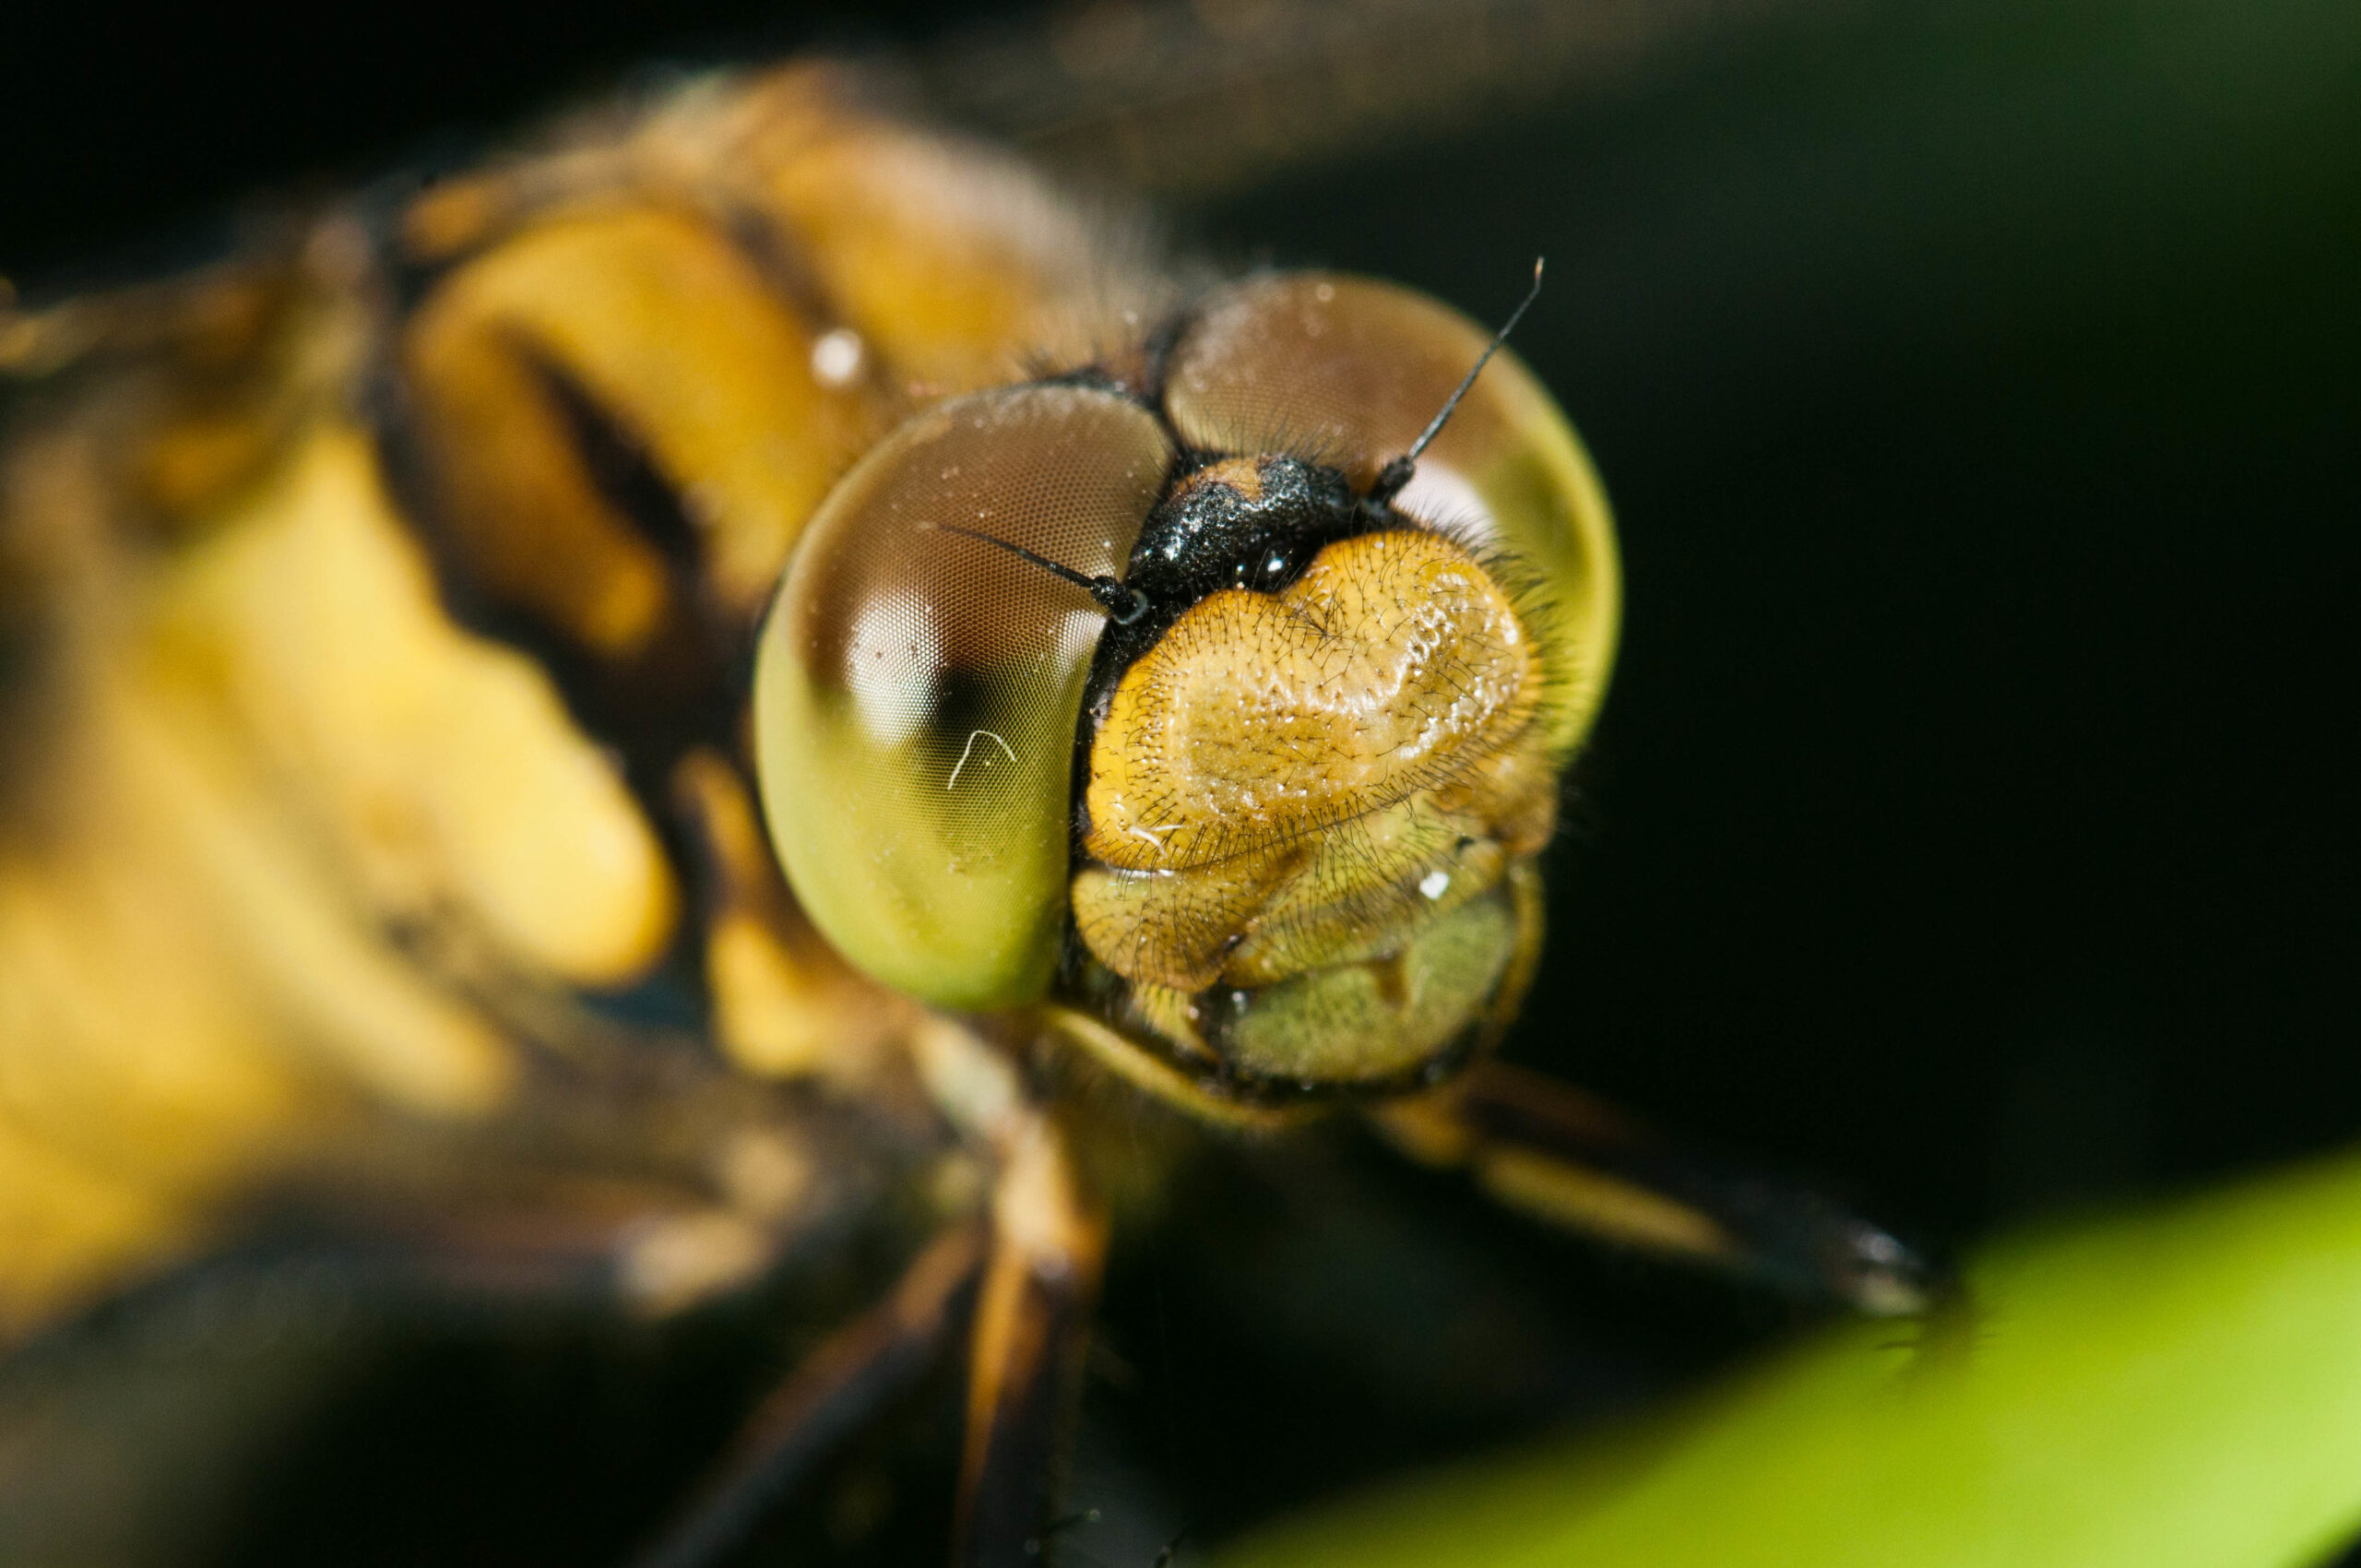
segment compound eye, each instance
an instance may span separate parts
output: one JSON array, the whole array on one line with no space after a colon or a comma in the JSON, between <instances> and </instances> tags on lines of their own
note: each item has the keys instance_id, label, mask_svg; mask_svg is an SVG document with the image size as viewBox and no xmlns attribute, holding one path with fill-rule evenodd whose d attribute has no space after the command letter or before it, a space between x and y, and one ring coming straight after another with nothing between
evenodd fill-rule
<instances>
[{"instance_id":1,"label":"compound eye","mask_svg":"<svg viewBox=\"0 0 2361 1568\"><path fill-rule=\"evenodd\" d=\"M1387 459L1406 453L1490 340L1488 330L1431 299L1391 284L1340 275L1281 273L1220 290L1204 303L1169 362L1165 407L1175 429L1191 447L1225 452L1287 452L1335 466L1364 493ZM1581 741L1604 691L1619 634L1619 575L1608 505L1587 457L1556 403L1512 351L1501 352L1429 448L1395 506L1511 559L1536 591L1526 597L1552 671L1549 750L1562 758Z\"/></svg>"},{"instance_id":2,"label":"compound eye","mask_svg":"<svg viewBox=\"0 0 2361 1568\"><path fill-rule=\"evenodd\" d=\"M754 733L760 786L774 845L801 903L836 949L876 980L940 1006L983 1010L1035 999L1048 987L1065 914L1074 744L1086 677L1107 615L1088 591L990 541L1002 540L1088 577L1120 576L1175 454L1154 416L1112 393L1071 386L1027 386L954 399L911 420L864 457L827 497L801 537L762 633L754 679Z\"/></svg>"}]
</instances>

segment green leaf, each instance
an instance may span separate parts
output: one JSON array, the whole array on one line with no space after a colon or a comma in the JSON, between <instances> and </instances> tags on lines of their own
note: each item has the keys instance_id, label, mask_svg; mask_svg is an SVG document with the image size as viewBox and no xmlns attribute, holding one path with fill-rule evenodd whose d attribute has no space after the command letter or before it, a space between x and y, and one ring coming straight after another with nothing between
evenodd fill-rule
<instances>
[{"instance_id":1,"label":"green leaf","mask_svg":"<svg viewBox=\"0 0 2361 1568\"><path fill-rule=\"evenodd\" d=\"M1851 1323L1642 1429L1545 1445L1412 1482L1260 1532L1219 1554L1220 1568L1745 1568L1755 1563L1833 1568L2288 1568L2317 1562L2361 1526L2361 1159L2343 1158L2099 1224L2026 1234L1987 1249L1970 1270L1964 1300L1921 1323Z\"/></svg>"}]
</instances>

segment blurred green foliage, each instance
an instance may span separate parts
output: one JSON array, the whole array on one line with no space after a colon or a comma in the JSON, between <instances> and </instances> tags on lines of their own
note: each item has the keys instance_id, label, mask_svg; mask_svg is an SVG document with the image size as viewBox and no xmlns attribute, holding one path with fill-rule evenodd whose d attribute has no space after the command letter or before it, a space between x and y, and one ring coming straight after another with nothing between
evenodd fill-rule
<instances>
[{"instance_id":1,"label":"blurred green foliage","mask_svg":"<svg viewBox=\"0 0 2361 1568\"><path fill-rule=\"evenodd\" d=\"M1973 1261L1960 1299L1920 1323L1854 1323L1642 1428L1543 1447L1408 1483L1257 1534L1220 1555L1221 1568L1505 1568L1792 1564L1826 1568L2293 1568L2320 1560L2361 1524L2361 1158L2344 1158L2132 1215L2005 1240Z\"/></svg>"}]
</instances>

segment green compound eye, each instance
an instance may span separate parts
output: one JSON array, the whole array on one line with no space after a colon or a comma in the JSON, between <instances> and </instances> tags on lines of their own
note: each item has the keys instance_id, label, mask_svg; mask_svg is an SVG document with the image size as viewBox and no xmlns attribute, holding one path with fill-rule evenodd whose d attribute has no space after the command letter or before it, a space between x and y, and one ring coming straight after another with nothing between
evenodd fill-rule
<instances>
[{"instance_id":1,"label":"green compound eye","mask_svg":"<svg viewBox=\"0 0 2361 1568\"><path fill-rule=\"evenodd\" d=\"M830 943L872 978L935 1005L980 1011L1036 1000L1049 986L1066 916L1074 746L1085 683L1108 614L1088 591L1003 547L1014 546L1086 577L1121 576L1176 454L1154 416L1117 395L1084 387L1039 385L955 398L911 420L860 461L824 503L801 537L759 639L753 719L761 790L775 847L800 900Z\"/></svg>"}]
</instances>

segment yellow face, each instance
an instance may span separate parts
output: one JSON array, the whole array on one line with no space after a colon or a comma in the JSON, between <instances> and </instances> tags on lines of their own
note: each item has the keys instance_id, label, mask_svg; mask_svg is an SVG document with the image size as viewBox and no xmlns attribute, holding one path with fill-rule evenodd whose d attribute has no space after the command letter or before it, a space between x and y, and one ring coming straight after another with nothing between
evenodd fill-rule
<instances>
[{"instance_id":1,"label":"yellow face","mask_svg":"<svg viewBox=\"0 0 2361 1568\"><path fill-rule=\"evenodd\" d=\"M916 418L852 470L805 531L765 627L755 682L756 752L775 842L797 896L837 948L875 978L936 1004L974 1011L1039 1008L1088 1019L1090 1039L1141 1082L1185 1086L1184 1099L1258 1105L1423 1087L1481 1047L1511 1017L1539 948L1541 905L1535 859L1551 836L1561 773L1590 723L1613 655L1618 587L1610 524L1594 478L1561 415L1518 363L1495 361L1396 495L1377 485L1484 348L1475 325L1404 290L1306 274L1252 279L1202 301L1122 369L955 399Z\"/></svg>"},{"instance_id":2,"label":"yellow face","mask_svg":"<svg viewBox=\"0 0 2361 1568\"><path fill-rule=\"evenodd\" d=\"M1086 960L1129 984L1127 1013L1197 1061L1263 1079L1314 1083L1399 1080L1445 1054L1498 1000L1525 932L1505 883L1508 867L1540 849L1552 826L1556 777L1537 724L1547 682L1539 652L1509 595L1465 547L1418 527L1391 527L1327 542L1284 588L1222 588L1192 603L1121 671L1089 741L1072 911ZM1223 462L1185 481L1178 505L1250 512L1304 472L1293 458Z\"/></svg>"}]
</instances>

